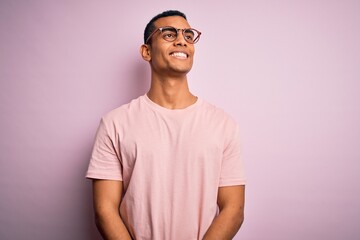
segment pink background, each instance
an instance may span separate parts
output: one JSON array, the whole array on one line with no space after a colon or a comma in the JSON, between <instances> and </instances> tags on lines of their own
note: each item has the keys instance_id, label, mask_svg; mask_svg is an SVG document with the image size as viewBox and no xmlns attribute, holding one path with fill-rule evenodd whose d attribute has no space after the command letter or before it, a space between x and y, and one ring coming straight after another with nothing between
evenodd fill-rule
<instances>
[{"instance_id":1,"label":"pink background","mask_svg":"<svg viewBox=\"0 0 360 240\"><path fill-rule=\"evenodd\" d=\"M139 56L143 28L153 15L167 9L179 9L186 13L191 24L203 32L202 38L196 47L197 51L193 70L189 76L190 86L195 94L223 108L238 120L242 127L243 146L248 178L246 201L246 219L236 239L247 240L360 239L360 44L360 1L320 1L208 1L193 0L173 1L39 1L2 1L0 3L0 128L0 239L89 239L100 239L93 222L90 182L84 179L95 133L100 117L108 111L144 93L149 87L149 67Z\"/></svg>"}]
</instances>

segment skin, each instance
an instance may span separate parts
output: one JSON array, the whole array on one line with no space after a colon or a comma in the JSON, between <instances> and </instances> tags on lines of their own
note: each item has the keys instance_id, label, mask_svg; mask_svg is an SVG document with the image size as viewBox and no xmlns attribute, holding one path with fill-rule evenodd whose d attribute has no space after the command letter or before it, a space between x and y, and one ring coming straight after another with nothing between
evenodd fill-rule
<instances>
[{"instance_id":1,"label":"skin","mask_svg":"<svg viewBox=\"0 0 360 240\"><path fill-rule=\"evenodd\" d=\"M95 221L98 228L101 234L105 240L130 240L132 239L121 218L119 212L123 189L123 185L122 181L104 180L93 180L93 198L95 214Z\"/></svg>"},{"instance_id":2,"label":"skin","mask_svg":"<svg viewBox=\"0 0 360 240\"><path fill-rule=\"evenodd\" d=\"M187 78L187 74L192 68L195 49L193 44L187 43L180 32L178 38L173 42L168 42L164 40L158 31L152 38L151 45L145 44L140 47L140 54L145 61L149 62L151 69L151 86L147 96L154 102L163 107L170 109L180 109L185 108L195 103L197 99L189 90ZM131 239L130 235L123 222L119 214L119 208L123 191L123 185L121 181L103 180L93 180L93 195L96 220L97 225L104 239L114 240L121 239ZM214 220L204 236L203 240L213 240L232 239L240 228L244 218L244 198L245 186L230 186L228 187L219 187L218 192L217 203L219 207L219 214ZM190 28L189 24L184 18L177 16L159 18L155 23L155 27L172 26L179 29ZM186 53L187 57L183 58L172 55L175 52L181 52Z\"/></svg>"},{"instance_id":3,"label":"skin","mask_svg":"<svg viewBox=\"0 0 360 240\"><path fill-rule=\"evenodd\" d=\"M218 196L217 201L219 208L219 214L214 220L204 236L203 240L229 240L233 238L236 234L240 228L243 222L244 218L245 185L240 185L238 186L220 187L218 190Z\"/></svg>"},{"instance_id":4,"label":"skin","mask_svg":"<svg viewBox=\"0 0 360 240\"><path fill-rule=\"evenodd\" d=\"M152 101L166 108L175 109L184 108L196 102L197 99L189 90L187 78L187 73L191 70L193 63L193 59L195 51L194 45L187 43L180 32L178 38L173 42L168 42L161 37L160 31L152 36L152 44L150 45L145 44L141 46L140 53L144 60L149 62L151 69L151 85L148 96ZM190 28L190 26L186 20L181 17L176 16L172 17L167 17L159 19L155 22L155 27L172 26L179 29ZM170 55L174 52L183 52L187 54L187 58L185 59L180 58Z\"/></svg>"}]
</instances>

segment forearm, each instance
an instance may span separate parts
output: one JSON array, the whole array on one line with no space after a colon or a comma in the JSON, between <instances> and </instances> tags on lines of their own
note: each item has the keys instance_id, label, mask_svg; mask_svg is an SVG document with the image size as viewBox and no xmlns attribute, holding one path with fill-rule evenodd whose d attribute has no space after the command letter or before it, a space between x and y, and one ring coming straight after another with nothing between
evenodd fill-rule
<instances>
[{"instance_id":1,"label":"forearm","mask_svg":"<svg viewBox=\"0 0 360 240\"><path fill-rule=\"evenodd\" d=\"M243 217L243 212L235 212L230 209L223 209L219 214L214 220L207 231L203 239L204 240L229 240L233 238L236 234L240 228L243 222L244 216Z\"/></svg>"},{"instance_id":2,"label":"forearm","mask_svg":"<svg viewBox=\"0 0 360 240\"><path fill-rule=\"evenodd\" d=\"M120 216L117 211L108 211L106 212L104 211L101 213L96 214L96 224L102 236L105 240L130 240L132 239L129 233Z\"/></svg>"}]
</instances>

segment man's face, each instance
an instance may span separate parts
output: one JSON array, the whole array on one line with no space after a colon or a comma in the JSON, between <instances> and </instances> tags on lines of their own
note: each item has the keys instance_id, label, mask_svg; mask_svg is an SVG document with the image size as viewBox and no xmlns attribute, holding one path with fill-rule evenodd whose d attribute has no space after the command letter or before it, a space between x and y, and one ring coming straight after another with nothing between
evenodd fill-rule
<instances>
[{"instance_id":1,"label":"man's face","mask_svg":"<svg viewBox=\"0 0 360 240\"><path fill-rule=\"evenodd\" d=\"M150 63L153 71L160 75L182 75L186 74L191 70L193 63L193 58L195 49L193 44L186 42L183 36L181 31L178 32L178 36L176 40L172 42L169 42L163 39L160 30L152 36L150 49L151 53L151 58ZM177 29L191 28L187 21L183 18L178 16L171 16L158 19L155 23L156 28L168 26L171 26Z\"/></svg>"}]
</instances>

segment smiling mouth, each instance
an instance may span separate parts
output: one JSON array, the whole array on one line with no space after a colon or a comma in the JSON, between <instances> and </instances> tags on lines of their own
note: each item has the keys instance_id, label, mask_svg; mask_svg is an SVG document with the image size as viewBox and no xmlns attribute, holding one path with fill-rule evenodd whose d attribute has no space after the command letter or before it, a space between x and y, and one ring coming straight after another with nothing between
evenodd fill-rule
<instances>
[{"instance_id":1,"label":"smiling mouth","mask_svg":"<svg viewBox=\"0 0 360 240\"><path fill-rule=\"evenodd\" d=\"M186 53L182 52L173 52L169 55L180 59L187 59L188 55Z\"/></svg>"}]
</instances>

